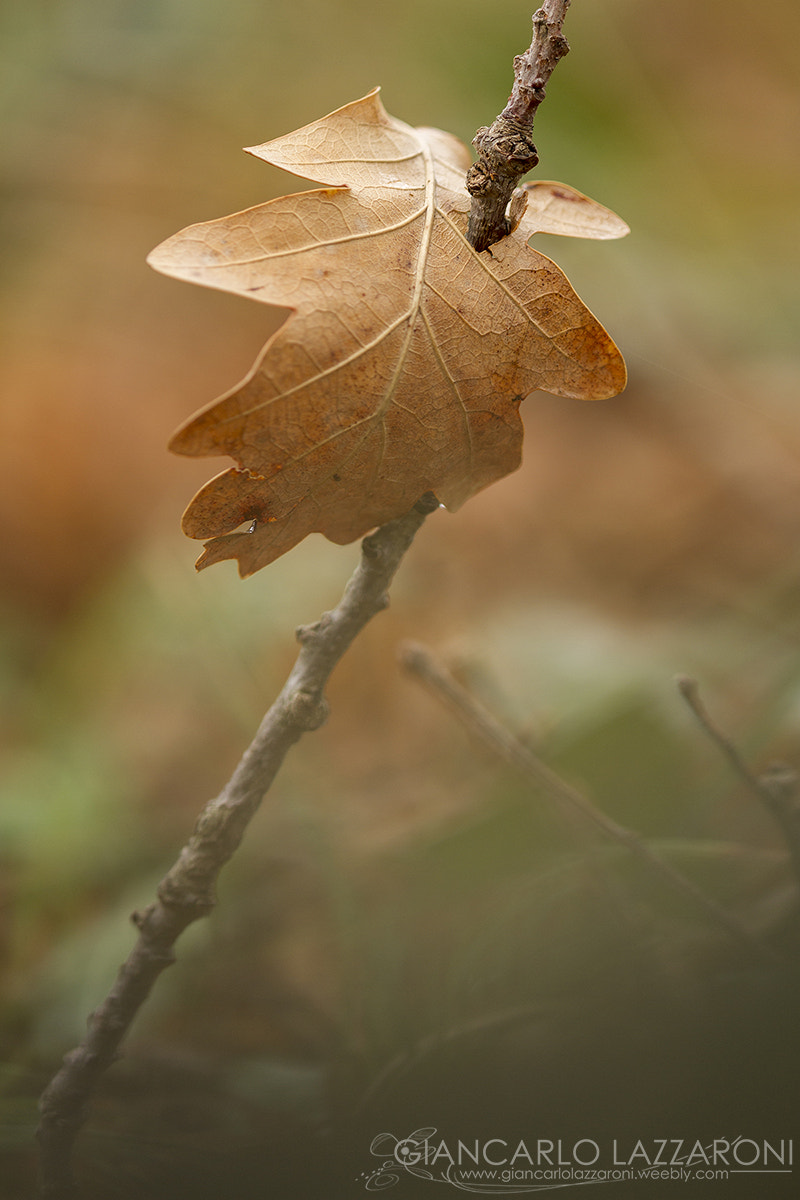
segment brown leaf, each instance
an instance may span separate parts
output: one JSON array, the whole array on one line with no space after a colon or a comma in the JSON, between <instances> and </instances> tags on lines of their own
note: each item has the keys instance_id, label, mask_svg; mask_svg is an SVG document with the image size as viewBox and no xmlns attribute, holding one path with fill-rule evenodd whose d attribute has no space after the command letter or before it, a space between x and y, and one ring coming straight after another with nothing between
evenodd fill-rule
<instances>
[{"instance_id":1,"label":"brown leaf","mask_svg":"<svg viewBox=\"0 0 800 1200\"><path fill-rule=\"evenodd\" d=\"M387 115L376 91L289 135L252 149L251 154L327 186L291 195L215 221L194 225L162 243L147 260L164 273L294 310L241 384L191 418L173 435L171 450L192 456L228 454L240 465L213 478L190 502L182 528L192 538L210 538L197 566L236 557L243 577L258 570L316 530L343 544L401 513L429 489L450 509L519 466L521 450L520 400L536 388L584 400L611 397L625 386L625 366L619 351L555 265L525 243L535 231L603 238L621 236L628 228L610 212L562 184L538 183L528 188L528 208L516 232L479 256L464 239L470 200L463 183L470 153L455 137L437 130L414 129ZM248 532L230 532L250 521Z\"/></svg>"}]
</instances>

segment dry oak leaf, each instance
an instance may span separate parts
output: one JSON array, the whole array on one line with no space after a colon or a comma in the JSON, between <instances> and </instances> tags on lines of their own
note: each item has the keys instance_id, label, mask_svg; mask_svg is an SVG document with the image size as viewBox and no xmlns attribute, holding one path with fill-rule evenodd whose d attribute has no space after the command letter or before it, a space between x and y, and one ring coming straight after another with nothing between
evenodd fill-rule
<instances>
[{"instance_id":1,"label":"dry oak leaf","mask_svg":"<svg viewBox=\"0 0 800 1200\"><path fill-rule=\"evenodd\" d=\"M616 215L565 185L542 182L527 186L528 204L516 231L480 255L465 240L470 199L463 182L471 158L464 144L442 131L412 128L386 114L376 90L317 121L249 151L275 165L327 186L283 197L215 221L192 226L163 242L148 259L161 272L293 310L242 383L191 418L174 435L169 448L186 456L230 455L239 465L213 478L191 501L181 524L189 538L210 538L197 566L236 557L242 577L254 573L316 530L343 544L409 509L424 492L431 491L451 510L520 465L523 428L518 410L521 399L536 388L567 397L596 399L614 396L625 386L625 364L616 346L553 263L526 244L536 231L599 238L620 237L629 229Z\"/></svg>"}]
</instances>

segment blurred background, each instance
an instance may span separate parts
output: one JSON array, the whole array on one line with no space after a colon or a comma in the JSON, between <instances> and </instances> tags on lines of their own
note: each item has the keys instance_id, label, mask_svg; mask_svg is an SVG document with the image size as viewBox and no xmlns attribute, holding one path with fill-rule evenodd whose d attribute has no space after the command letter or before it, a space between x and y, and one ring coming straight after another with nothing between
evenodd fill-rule
<instances>
[{"instance_id":1,"label":"blurred background","mask_svg":"<svg viewBox=\"0 0 800 1200\"><path fill-rule=\"evenodd\" d=\"M537 394L525 401L525 465L460 510L430 517L395 583L392 608L363 635L331 681L331 721L293 752L238 857L224 872L215 916L187 934L98 1098L80 1148L90 1196L357 1196L372 1168L371 1137L432 1124L456 1137L508 1136L522 1126L552 1137L793 1136L797 1110L796 971L748 957L698 911L609 846L563 828L546 799L499 763L396 666L396 646L408 636L431 644L492 710L615 818L647 835L666 857L790 958L796 949L796 889L779 832L690 718L672 683L677 671L697 674L708 702L757 770L776 759L800 768L800 362L798 358L799 10L793 0L775 0L765 29L746 0L574 0L565 25L573 50L556 71L537 119L538 177L564 180L620 213L633 231L619 244L539 239L621 346L631 379L623 396L593 406ZM293 661L293 629L335 604L359 554L315 536L245 583L229 562L198 575L178 520L193 491L226 463L170 458L164 445L176 424L242 378L282 313L155 275L143 263L148 250L181 227L253 205L303 185L242 152L381 86L385 108L403 121L447 128L467 141L504 106L515 56L529 45L531 8L515 0L411 0L392 6L360 0L1 0L3 273L0 279L0 1145L3 1198L30 1195L35 1096L107 990L133 939L127 914L148 902L206 800L221 788Z\"/></svg>"}]
</instances>

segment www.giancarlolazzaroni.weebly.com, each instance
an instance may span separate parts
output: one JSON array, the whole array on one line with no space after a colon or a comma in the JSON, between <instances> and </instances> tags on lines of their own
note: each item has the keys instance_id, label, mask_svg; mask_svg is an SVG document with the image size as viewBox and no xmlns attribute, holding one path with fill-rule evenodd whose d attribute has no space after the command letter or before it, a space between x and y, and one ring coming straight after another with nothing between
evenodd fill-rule
<instances>
[{"instance_id":1,"label":"www.giancarlolazzaroni.weebly.com","mask_svg":"<svg viewBox=\"0 0 800 1200\"><path fill-rule=\"evenodd\" d=\"M357 1177L367 1191L382 1191L401 1183L404 1178L449 1184L462 1191L494 1195L529 1193L577 1185L643 1181L683 1183L710 1181L720 1182L743 1176L793 1175L793 1142L792 1138L716 1137L710 1140L672 1137L639 1139L612 1138L604 1142L587 1136L573 1141L545 1138L505 1138L501 1136L445 1138L433 1126L420 1128L404 1137L383 1131L373 1138L369 1148L373 1163Z\"/></svg>"}]
</instances>

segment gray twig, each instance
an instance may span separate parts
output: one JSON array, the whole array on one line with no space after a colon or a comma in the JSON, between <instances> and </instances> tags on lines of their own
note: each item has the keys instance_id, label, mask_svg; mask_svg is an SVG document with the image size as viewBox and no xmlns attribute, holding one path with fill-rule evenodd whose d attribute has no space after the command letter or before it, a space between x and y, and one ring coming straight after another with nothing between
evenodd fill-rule
<instances>
[{"instance_id":1,"label":"gray twig","mask_svg":"<svg viewBox=\"0 0 800 1200\"><path fill-rule=\"evenodd\" d=\"M717 725L710 715L700 696L697 679L682 675L675 678L678 689L703 730L722 752L734 770L779 826L788 846L796 879L800 884L800 778L794 768L780 763L771 764L760 776L751 769L728 734Z\"/></svg>"},{"instance_id":2,"label":"gray twig","mask_svg":"<svg viewBox=\"0 0 800 1200\"><path fill-rule=\"evenodd\" d=\"M301 647L293 670L223 791L203 808L191 837L158 887L156 901L132 917L140 936L103 1003L90 1015L83 1043L70 1052L41 1097L39 1130L41 1195L45 1200L71 1200L79 1194L72 1167L73 1144L85 1119L89 1100L101 1076L118 1057L120 1043L161 972L175 961L173 944L187 926L210 913L216 903L215 886L220 871L236 849L291 746L305 733L321 727L329 711L323 692L333 668L368 621L388 604L387 590L402 559L426 517L439 505L435 496L427 492L407 514L389 522L363 540L361 559L338 606L314 624L296 630Z\"/></svg>"},{"instance_id":3,"label":"gray twig","mask_svg":"<svg viewBox=\"0 0 800 1200\"><path fill-rule=\"evenodd\" d=\"M546 86L556 65L569 52L569 45L561 30L570 0L544 0L543 6L533 15L533 36L530 48L514 60L514 85L506 107L489 127L481 127L472 142L480 157L467 173L466 187L473 198L466 237L478 252L485 250L512 231L519 216L507 213L514 191L522 177L537 165L538 156L532 137L534 118L539 105L545 97Z\"/></svg>"},{"instance_id":4,"label":"gray twig","mask_svg":"<svg viewBox=\"0 0 800 1200\"><path fill-rule=\"evenodd\" d=\"M751 933L736 917L710 897L665 859L661 858L641 836L616 822L545 764L476 700L426 648L416 643L406 643L400 648L401 663L455 713L457 717L497 754L520 772L539 789L553 798L563 810L572 815L576 814L631 853L636 858L696 904L734 939L762 958L774 963L778 957Z\"/></svg>"}]
</instances>

